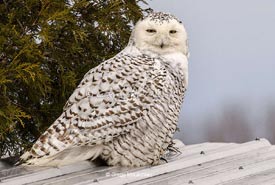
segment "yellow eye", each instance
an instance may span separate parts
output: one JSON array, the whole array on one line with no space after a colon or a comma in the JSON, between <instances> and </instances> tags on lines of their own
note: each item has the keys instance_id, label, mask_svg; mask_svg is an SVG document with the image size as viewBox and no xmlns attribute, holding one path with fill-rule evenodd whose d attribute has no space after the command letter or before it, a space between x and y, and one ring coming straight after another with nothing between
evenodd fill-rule
<instances>
[{"instance_id":1,"label":"yellow eye","mask_svg":"<svg viewBox=\"0 0 275 185\"><path fill-rule=\"evenodd\" d=\"M154 29L147 29L146 31L149 33L155 33L157 31Z\"/></svg>"},{"instance_id":2,"label":"yellow eye","mask_svg":"<svg viewBox=\"0 0 275 185\"><path fill-rule=\"evenodd\" d=\"M174 34L178 32L175 30L170 30L169 32L170 34Z\"/></svg>"}]
</instances>

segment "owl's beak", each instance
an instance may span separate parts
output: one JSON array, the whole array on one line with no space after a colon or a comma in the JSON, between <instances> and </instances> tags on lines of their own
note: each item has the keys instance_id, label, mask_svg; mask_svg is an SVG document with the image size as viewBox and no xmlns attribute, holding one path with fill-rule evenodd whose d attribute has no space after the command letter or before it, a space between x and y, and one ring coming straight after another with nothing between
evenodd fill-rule
<instances>
[{"instance_id":1,"label":"owl's beak","mask_svg":"<svg viewBox=\"0 0 275 185\"><path fill-rule=\"evenodd\" d=\"M158 38L158 43L160 48L163 49L168 45L169 41L166 35L160 35L159 40Z\"/></svg>"}]
</instances>

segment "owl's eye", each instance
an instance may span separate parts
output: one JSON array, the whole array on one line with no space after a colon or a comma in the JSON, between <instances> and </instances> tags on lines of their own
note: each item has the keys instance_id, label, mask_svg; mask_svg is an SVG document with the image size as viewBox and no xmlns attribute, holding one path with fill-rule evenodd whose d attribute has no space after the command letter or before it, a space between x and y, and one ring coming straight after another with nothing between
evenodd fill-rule
<instances>
[{"instance_id":1,"label":"owl's eye","mask_svg":"<svg viewBox=\"0 0 275 185\"><path fill-rule=\"evenodd\" d=\"M149 33L155 33L157 31L154 29L147 29L146 31Z\"/></svg>"},{"instance_id":2,"label":"owl's eye","mask_svg":"<svg viewBox=\"0 0 275 185\"><path fill-rule=\"evenodd\" d=\"M175 30L170 30L169 32L170 34L174 34L178 32Z\"/></svg>"}]
</instances>

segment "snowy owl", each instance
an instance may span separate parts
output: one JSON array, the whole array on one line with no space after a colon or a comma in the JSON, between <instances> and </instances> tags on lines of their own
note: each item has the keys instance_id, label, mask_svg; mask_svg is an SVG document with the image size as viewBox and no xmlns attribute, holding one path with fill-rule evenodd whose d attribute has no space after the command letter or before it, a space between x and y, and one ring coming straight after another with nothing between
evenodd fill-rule
<instances>
[{"instance_id":1,"label":"snowy owl","mask_svg":"<svg viewBox=\"0 0 275 185\"><path fill-rule=\"evenodd\" d=\"M188 54L187 33L182 23L174 15L158 12L154 12L139 20L133 30L127 46L122 51L112 58L105 61L96 67L87 72L83 79L68 100L60 117L42 134L29 151L22 155L21 159L26 164L44 166L59 166L85 160L93 160L99 157L109 165L128 166L134 166L157 165L172 141L173 134L176 130L181 106L188 83Z\"/></svg>"}]
</instances>

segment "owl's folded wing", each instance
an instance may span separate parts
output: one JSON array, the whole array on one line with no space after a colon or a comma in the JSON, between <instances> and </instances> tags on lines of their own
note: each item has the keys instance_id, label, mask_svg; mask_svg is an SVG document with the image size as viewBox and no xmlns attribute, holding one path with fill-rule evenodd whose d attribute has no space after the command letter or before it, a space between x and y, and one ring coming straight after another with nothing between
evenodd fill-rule
<instances>
[{"instance_id":1,"label":"owl's folded wing","mask_svg":"<svg viewBox=\"0 0 275 185\"><path fill-rule=\"evenodd\" d=\"M47 130L38 140L34 145L29 153L23 157L26 160L34 158L50 157L68 148L79 146L92 146L99 145L105 142L111 141L113 138L130 131L134 124L146 114L154 103L155 98L157 94L162 88L162 80L165 80L165 73L155 65L154 59L138 57L136 58L124 56L111 59L105 62L88 72L78 87L71 96L65 106L64 111L61 115Z\"/></svg>"}]
</instances>

